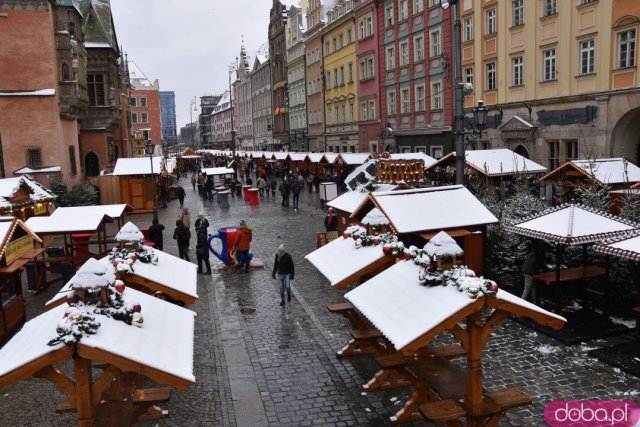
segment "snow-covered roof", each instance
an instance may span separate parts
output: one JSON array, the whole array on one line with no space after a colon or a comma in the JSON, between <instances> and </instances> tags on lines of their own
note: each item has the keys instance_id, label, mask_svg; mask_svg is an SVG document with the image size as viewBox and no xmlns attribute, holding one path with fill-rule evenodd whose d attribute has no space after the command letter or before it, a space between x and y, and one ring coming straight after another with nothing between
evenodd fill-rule
<instances>
[{"instance_id":1,"label":"snow-covered roof","mask_svg":"<svg viewBox=\"0 0 640 427\"><path fill-rule=\"evenodd\" d=\"M349 213L351 213L361 204L364 199L368 196L369 192L358 189L354 191L348 191L342 194L328 202L327 205L335 209ZM380 184L378 187L377 192L382 192L391 191L395 186L391 184Z\"/></svg>"},{"instance_id":2,"label":"snow-covered roof","mask_svg":"<svg viewBox=\"0 0 640 427\"><path fill-rule=\"evenodd\" d=\"M14 171L14 174L21 175L25 174L48 173L56 173L61 171L62 170L61 166L54 166L46 167L35 169L28 167L24 167Z\"/></svg>"},{"instance_id":3,"label":"snow-covered roof","mask_svg":"<svg viewBox=\"0 0 640 427\"><path fill-rule=\"evenodd\" d=\"M547 171L547 168L532 161L508 149L504 148L502 149L480 150L469 150L465 151L466 161L467 166L472 168L487 176L496 176L522 174L543 173ZM455 153L450 153L429 166L428 169L448 164L455 160Z\"/></svg>"},{"instance_id":4,"label":"snow-covered roof","mask_svg":"<svg viewBox=\"0 0 640 427\"><path fill-rule=\"evenodd\" d=\"M85 48L111 48L111 46L109 43L101 42L85 42L84 44Z\"/></svg>"},{"instance_id":5,"label":"snow-covered roof","mask_svg":"<svg viewBox=\"0 0 640 427\"><path fill-rule=\"evenodd\" d=\"M195 313L191 311L127 287L122 295L127 305L141 304L145 323L139 328L102 315L95 315L101 325L95 335L84 335L75 347L82 357L84 346L123 358L131 362L170 374L189 383L195 382L193 367ZM68 307L65 303L46 312L27 322L19 332L6 344L0 350L0 379L13 371L55 351L64 348L63 344L52 346L46 345L50 340L57 337L56 328ZM155 376L152 372L145 371L145 375L153 380Z\"/></svg>"},{"instance_id":6,"label":"snow-covered roof","mask_svg":"<svg viewBox=\"0 0 640 427\"><path fill-rule=\"evenodd\" d=\"M396 160L422 160L425 168L429 167L431 165L437 161L436 159L422 152L416 153L391 153L390 155L391 159Z\"/></svg>"},{"instance_id":7,"label":"snow-covered roof","mask_svg":"<svg viewBox=\"0 0 640 427\"><path fill-rule=\"evenodd\" d=\"M68 282L67 287L68 289L99 288L107 287L113 284L116 280L114 268L108 264L102 263L93 258L89 258L78 270L74 277Z\"/></svg>"},{"instance_id":8,"label":"snow-covered roof","mask_svg":"<svg viewBox=\"0 0 640 427\"><path fill-rule=\"evenodd\" d=\"M128 204L110 204L108 205L85 206L69 207L58 207L51 215L52 217L71 216L77 216L91 214L103 214L115 219L123 217L126 213L132 209Z\"/></svg>"},{"instance_id":9,"label":"snow-covered roof","mask_svg":"<svg viewBox=\"0 0 640 427\"><path fill-rule=\"evenodd\" d=\"M354 240L351 237L346 239L342 236L323 246L312 252L305 257L312 264L330 281L331 286L336 286L340 289L351 284L359 279L359 277L352 278L352 280L347 280L361 271L374 264L384 261L386 257L383 252L381 245L375 246L364 246L360 248L356 248Z\"/></svg>"},{"instance_id":10,"label":"snow-covered roof","mask_svg":"<svg viewBox=\"0 0 640 427\"><path fill-rule=\"evenodd\" d=\"M55 96L55 89L39 89L37 90L14 91L8 90L0 90L0 97L5 96L5 97L12 96Z\"/></svg>"},{"instance_id":11,"label":"snow-covered roof","mask_svg":"<svg viewBox=\"0 0 640 427\"><path fill-rule=\"evenodd\" d=\"M436 256L438 257L449 256L458 256L463 254L463 251L453 238L449 236L446 232L441 231L428 241L424 249L430 257Z\"/></svg>"},{"instance_id":12,"label":"snow-covered roof","mask_svg":"<svg viewBox=\"0 0 640 427\"><path fill-rule=\"evenodd\" d=\"M289 157L291 161L304 161L307 156L307 154L305 153L293 152L289 152Z\"/></svg>"},{"instance_id":13,"label":"snow-covered roof","mask_svg":"<svg viewBox=\"0 0 640 427\"><path fill-rule=\"evenodd\" d=\"M53 200L57 197L38 182L33 180L27 176L21 176L19 177L15 177L0 179L0 208L9 208L12 206L11 199L23 183L31 190L30 201L33 202L39 202Z\"/></svg>"},{"instance_id":14,"label":"snow-covered roof","mask_svg":"<svg viewBox=\"0 0 640 427\"><path fill-rule=\"evenodd\" d=\"M564 318L542 309L501 289L497 293L495 297L483 297L472 299L452 286L422 286L418 279L421 268L413 262L401 261L346 294L345 298L353 304L394 346L397 350L401 350L419 338L431 333L431 338L445 329L441 324L446 320L453 320L449 328L456 324L455 319L462 320L460 311L476 304L478 311L486 304L498 304L506 302L522 309L517 315L526 315L531 312L540 314L549 318L549 324L557 325L567 322ZM513 311L506 307L507 311Z\"/></svg>"},{"instance_id":15,"label":"snow-covered roof","mask_svg":"<svg viewBox=\"0 0 640 427\"><path fill-rule=\"evenodd\" d=\"M96 232L103 221L109 222L113 222L113 219L105 214L104 213L88 213L83 215L39 216L29 218L25 223L35 234L52 234L76 232Z\"/></svg>"},{"instance_id":16,"label":"snow-covered roof","mask_svg":"<svg viewBox=\"0 0 640 427\"><path fill-rule=\"evenodd\" d=\"M609 159L581 160L570 161L573 165L582 171L587 175L592 176L602 184L622 184L628 182L633 183L640 182L640 168L634 164L622 158L611 158ZM626 164L626 170L627 176L625 176L625 162Z\"/></svg>"},{"instance_id":17,"label":"snow-covered roof","mask_svg":"<svg viewBox=\"0 0 640 427\"><path fill-rule=\"evenodd\" d=\"M144 241L144 235L136 225L129 221L125 224L122 227L116 235L115 240L119 242L137 242Z\"/></svg>"},{"instance_id":18,"label":"snow-covered roof","mask_svg":"<svg viewBox=\"0 0 640 427\"><path fill-rule=\"evenodd\" d=\"M147 157L140 157L138 158L118 158L112 175L151 175L151 160ZM153 174L160 174L162 167L162 157L153 157Z\"/></svg>"},{"instance_id":19,"label":"snow-covered roof","mask_svg":"<svg viewBox=\"0 0 640 427\"><path fill-rule=\"evenodd\" d=\"M324 153L307 153L307 157L309 158L310 162L315 163L319 163L324 157Z\"/></svg>"},{"instance_id":20,"label":"snow-covered roof","mask_svg":"<svg viewBox=\"0 0 640 427\"><path fill-rule=\"evenodd\" d=\"M368 196L373 202L389 219L392 228L397 234L414 233L432 230L442 230L451 228L489 224L498 222L497 218L466 188L460 185L420 189L392 191L380 193L372 193ZM366 205L366 199L354 212L352 216Z\"/></svg>"},{"instance_id":21,"label":"snow-covered roof","mask_svg":"<svg viewBox=\"0 0 640 427\"><path fill-rule=\"evenodd\" d=\"M377 208L373 208L372 210L368 212L362 220L361 223L364 225L376 226L377 225L388 225L389 221L383 213Z\"/></svg>"},{"instance_id":22,"label":"snow-covered roof","mask_svg":"<svg viewBox=\"0 0 640 427\"><path fill-rule=\"evenodd\" d=\"M232 168L220 167L216 167L214 168L205 168L201 170L208 176L221 175L231 174L234 174L234 170Z\"/></svg>"},{"instance_id":23,"label":"snow-covered roof","mask_svg":"<svg viewBox=\"0 0 640 427\"><path fill-rule=\"evenodd\" d=\"M132 265L134 275L146 280L177 291L181 293L197 299L198 298L197 287L197 265L186 261L162 251L156 250L152 250L158 259L157 264L149 263L144 263L137 259ZM47 306L56 305L63 299L66 298L65 292L70 290L69 283L75 279L72 278L56 295L46 303ZM108 256L99 260L103 265L112 266ZM143 245L143 249L151 249Z\"/></svg>"},{"instance_id":24,"label":"snow-covered roof","mask_svg":"<svg viewBox=\"0 0 640 427\"><path fill-rule=\"evenodd\" d=\"M276 160L285 160L289 154L288 152L274 152L273 155Z\"/></svg>"},{"instance_id":25,"label":"snow-covered roof","mask_svg":"<svg viewBox=\"0 0 640 427\"><path fill-rule=\"evenodd\" d=\"M623 236L628 237L629 233L638 229L638 225L619 217L579 205L569 204L546 210L535 215L528 217L517 223L505 224L506 229L517 234L568 245L589 243L603 241L607 239Z\"/></svg>"},{"instance_id":26,"label":"snow-covered roof","mask_svg":"<svg viewBox=\"0 0 640 427\"><path fill-rule=\"evenodd\" d=\"M607 254L636 261L640 260L640 236L637 236L629 238L625 238L621 240L616 240L603 243L596 243L593 247L596 252Z\"/></svg>"},{"instance_id":27,"label":"snow-covered roof","mask_svg":"<svg viewBox=\"0 0 640 427\"><path fill-rule=\"evenodd\" d=\"M371 155L368 153L341 153L340 156L347 165L361 165L365 163Z\"/></svg>"},{"instance_id":28,"label":"snow-covered roof","mask_svg":"<svg viewBox=\"0 0 640 427\"><path fill-rule=\"evenodd\" d=\"M323 153L328 162L328 163L333 164L340 155L340 153L326 152L327 153Z\"/></svg>"}]
</instances>

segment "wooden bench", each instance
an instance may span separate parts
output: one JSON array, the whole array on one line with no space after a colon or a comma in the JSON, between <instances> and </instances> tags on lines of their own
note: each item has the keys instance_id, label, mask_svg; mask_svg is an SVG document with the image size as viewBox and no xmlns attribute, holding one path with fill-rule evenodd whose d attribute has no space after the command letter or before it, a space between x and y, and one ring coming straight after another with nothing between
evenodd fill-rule
<instances>
[{"instance_id":1,"label":"wooden bench","mask_svg":"<svg viewBox=\"0 0 640 427\"><path fill-rule=\"evenodd\" d=\"M366 329L357 329L351 331L351 336L353 337L344 348L337 352L337 356L338 358L363 355L368 354L375 354L380 355L389 353L389 350L381 341L383 337L380 332L373 328L368 328Z\"/></svg>"},{"instance_id":2,"label":"wooden bench","mask_svg":"<svg viewBox=\"0 0 640 427\"><path fill-rule=\"evenodd\" d=\"M407 365L413 358L405 356L400 353L392 353L394 354L383 355L376 358L375 361L381 368L368 383L362 386L362 390L366 392L405 386L411 386L416 384L417 379L413 373L407 369Z\"/></svg>"},{"instance_id":3,"label":"wooden bench","mask_svg":"<svg viewBox=\"0 0 640 427\"><path fill-rule=\"evenodd\" d=\"M327 308L330 312L341 315L343 317L348 320L352 328L356 330L359 329L363 329L367 328L367 323L364 317L360 315L352 304L348 302L341 303L329 304L328 303Z\"/></svg>"},{"instance_id":4,"label":"wooden bench","mask_svg":"<svg viewBox=\"0 0 640 427\"><path fill-rule=\"evenodd\" d=\"M418 407L419 411L426 420L436 423L447 422L453 421L465 416L466 414L465 410L457 403L452 400L440 400L442 401L428 402L423 404Z\"/></svg>"},{"instance_id":5,"label":"wooden bench","mask_svg":"<svg viewBox=\"0 0 640 427\"><path fill-rule=\"evenodd\" d=\"M445 345L441 345L429 348L427 349L434 355L442 357L448 360L462 356L466 354L465 350L463 348L460 344L449 344Z\"/></svg>"},{"instance_id":6,"label":"wooden bench","mask_svg":"<svg viewBox=\"0 0 640 427\"><path fill-rule=\"evenodd\" d=\"M163 388L136 389L133 394L132 400L134 404L149 404L164 403L169 401L171 396L171 392L170 388L166 387L161 387Z\"/></svg>"}]
</instances>

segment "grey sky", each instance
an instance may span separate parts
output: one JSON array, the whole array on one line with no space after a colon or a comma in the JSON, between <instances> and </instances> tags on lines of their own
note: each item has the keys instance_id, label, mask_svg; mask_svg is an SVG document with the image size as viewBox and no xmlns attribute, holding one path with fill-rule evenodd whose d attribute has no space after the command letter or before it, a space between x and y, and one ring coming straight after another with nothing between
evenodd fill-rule
<instances>
[{"instance_id":1,"label":"grey sky","mask_svg":"<svg viewBox=\"0 0 640 427\"><path fill-rule=\"evenodd\" d=\"M110 0L119 44L123 47L130 61L134 61L145 75L152 81L158 78L161 90L173 90L176 94L176 110L178 129L190 121L189 105L194 96L222 93L228 86L228 69L230 64L239 55L242 36L250 56L264 43L268 42L268 25L271 0Z\"/></svg>"}]
</instances>

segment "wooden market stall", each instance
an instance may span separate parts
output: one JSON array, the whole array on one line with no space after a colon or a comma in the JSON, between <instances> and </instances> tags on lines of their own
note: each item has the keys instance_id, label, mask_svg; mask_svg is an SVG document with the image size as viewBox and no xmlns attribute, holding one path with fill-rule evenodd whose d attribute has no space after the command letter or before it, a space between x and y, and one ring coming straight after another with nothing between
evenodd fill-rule
<instances>
[{"instance_id":1,"label":"wooden market stall","mask_svg":"<svg viewBox=\"0 0 640 427\"><path fill-rule=\"evenodd\" d=\"M12 333L23 325L26 319L25 302L23 297L21 275L27 263L31 263L30 270L27 274L31 276L27 278L29 289L35 291L41 290L44 285L42 270L42 263L37 259L43 256L42 240L25 225L21 220L14 218L2 218L0 222L0 342L5 341Z\"/></svg>"},{"instance_id":2,"label":"wooden market stall","mask_svg":"<svg viewBox=\"0 0 640 427\"><path fill-rule=\"evenodd\" d=\"M422 246L440 231L445 231L460 242L465 253L464 261L467 266L478 273L483 271L485 225L498 223L497 218L465 187L458 185L452 186L392 191L377 193L369 193L350 216L350 223L359 224L372 209L377 208L387 217L391 231L406 245Z\"/></svg>"},{"instance_id":3,"label":"wooden market stall","mask_svg":"<svg viewBox=\"0 0 640 427\"><path fill-rule=\"evenodd\" d=\"M328 161L323 153L307 153L305 161L307 164L307 170L319 177L320 180L322 181L326 179L325 167L328 163Z\"/></svg>"},{"instance_id":4,"label":"wooden market stall","mask_svg":"<svg viewBox=\"0 0 640 427\"><path fill-rule=\"evenodd\" d=\"M616 190L626 188L635 184L640 184L640 168L634 164L622 158L611 158L607 159L598 159L576 160L569 161L550 172L541 178L541 182L567 188L582 188L594 185L602 186L606 185L611 190Z\"/></svg>"},{"instance_id":5,"label":"wooden market stall","mask_svg":"<svg viewBox=\"0 0 640 427\"><path fill-rule=\"evenodd\" d=\"M307 172L308 165L305 161L307 157L307 153L297 152L289 152L287 159L289 162L289 170L294 172L298 170L302 172Z\"/></svg>"},{"instance_id":6,"label":"wooden market stall","mask_svg":"<svg viewBox=\"0 0 640 427\"><path fill-rule=\"evenodd\" d=\"M134 210L129 204L100 204L102 205L90 206L64 207L58 208L52 212L51 217L75 216L79 216L101 214L105 215L115 220L115 226L119 229L123 226L126 220L126 215Z\"/></svg>"},{"instance_id":7,"label":"wooden market stall","mask_svg":"<svg viewBox=\"0 0 640 427\"><path fill-rule=\"evenodd\" d=\"M57 408L57 412L76 412L79 427L98 425L113 426L131 425L138 421L165 418L170 413L157 406L171 399L171 387L183 391L195 383L193 364L195 313L129 288L120 287L112 270L91 259L80 271L65 304L53 308L28 322L0 351L0 389L18 381L32 377L46 380L52 383L61 395ZM73 377L59 369L57 364L71 360ZM163 387L149 387L149 380Z\"/></svg>"},{"instance_id":8,"label":"wooden market stall","mask_svg":"<svg viewBox=\"0 0 640 427\"><path fill-rule=\"evenodd\" d=\"M459 420L466 417L466 425L476 427L488 425L495 426L510 408L529 404L531 400L523 391L516 389L489 391L483 381L482 352L496 326L511 315L528 317L541 324L559 329L564 325L565 319L527 302L501 289L496 292L495 283L482 278L469 277L466 268L449 276L450 282L423 284L420 279L424 268L414 261L400 261L344 296L373 326L372 331L360 331L360 335L378 333L380 345L386 350L375 359L382 369L368 384L373 386L379 378L383 378L385 370L404 370L407 380L401 385L411 385L414 391L411 397L391 420L393 424L424 419L436 423L443 422L449 425L463 425ZM446 330L461 343L460 353L449 346L430 346L434 338ZM453 365L448 359L452 353L467 356L466 369ZM487 318L483 316L486 309L492 310Z\"/></svg>"},{"instance_id":9,"label":"wooden market stall","mask_svg":"<svg viewBox=\"0 0 640 427\"><path fill-rule=\"evenodd\" d=\"M327 206L333 208L337 216L338 224L338 233L342 234L350 224L351 220L350 219L351 215L358 207L367 196L369 192L362 189L357 189L353 191L347 191L326 203ZM399 188L397 186L390 184L379 184L374 192L381 192L392 191Z\"/></svg>"},{"instance_id":10,"label":"wooden market stall","mask_svg":"<svg viewBox=\"0 0 640 427\"><path fill-rule=\"evenodd\" d=\"M24 176L0 179L0 216L14 216L24 221L33 216L38 216L49 215L53 207L53 203L57 196L48 189L38 182L32 179L27 175L22 175Z\"/></svg>"},{"instance_id":11,"label":"wooden market stall","mask_svg":"<svg viewBox=\"0 0 640 427\"><path fill-rule=\"evenodd\" d=\"M225 185L225 183L231 186L230 189L233 190L233 182L235 175L234 169L226 167L216 167L212 168L206 168L202 169L202 173L204 173L207 178L211 176L214 181L214 187Z\"/></svg>"},{"instance_id":12,"label":"wooden market stall","mask_svg":"<svg viewBox=\"0 0 640 427\"><path fill-rule=\"evenodd\" d=\"M148 157L142 157L138 158L119 158L113 172L113 176L118 177L118 183L120 202L130 205L133 209L133 213L147 213L152 211L159 195L159 178L163 169L163 159L160 157L153 157L151 161ZM153 162L153 175L151 170L152 168L151 162Z\"/></svg>"}]
</instances>

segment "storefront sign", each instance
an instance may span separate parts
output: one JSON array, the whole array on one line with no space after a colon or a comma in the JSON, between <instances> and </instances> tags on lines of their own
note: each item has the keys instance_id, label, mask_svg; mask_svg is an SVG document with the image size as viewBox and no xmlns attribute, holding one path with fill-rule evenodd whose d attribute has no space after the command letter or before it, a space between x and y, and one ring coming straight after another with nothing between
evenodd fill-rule
<instances>
[{"instance_id":1,"label":"storefront sign","mask_svg":"<svg viewBox=\"0 0 640 427\"><path fill-rule=\"evenodd\" d=\"M378 181L385 183L393 183L401 181L410 182L418 182L423 180L423 162L420 160L381 160L378 162L377 173Z\"/></svg>"},{"instance_id":2,"label":"storefront sign","mask_svg":"<svg viewBox=\"0 0 640 427\"><path fill-rule=\"evenodd\" d=\"M338 238L338 234L337 231L332 231L330 232L318 232L317 235L317 242L318 248L323 246Z\"/></svg>"},{"instance_id":3,"label":"storefront sign","mask_svg":"<svg viewBox=\"0 0 640 427\"><path fill-rule=\"evenodd\" d=\"M5 252L5 256L6 264L9 265L16 259L30 250L34 248L34 242L32 236L26 236L9 243L6 247Z\"/></svg>"}]
</instances>

